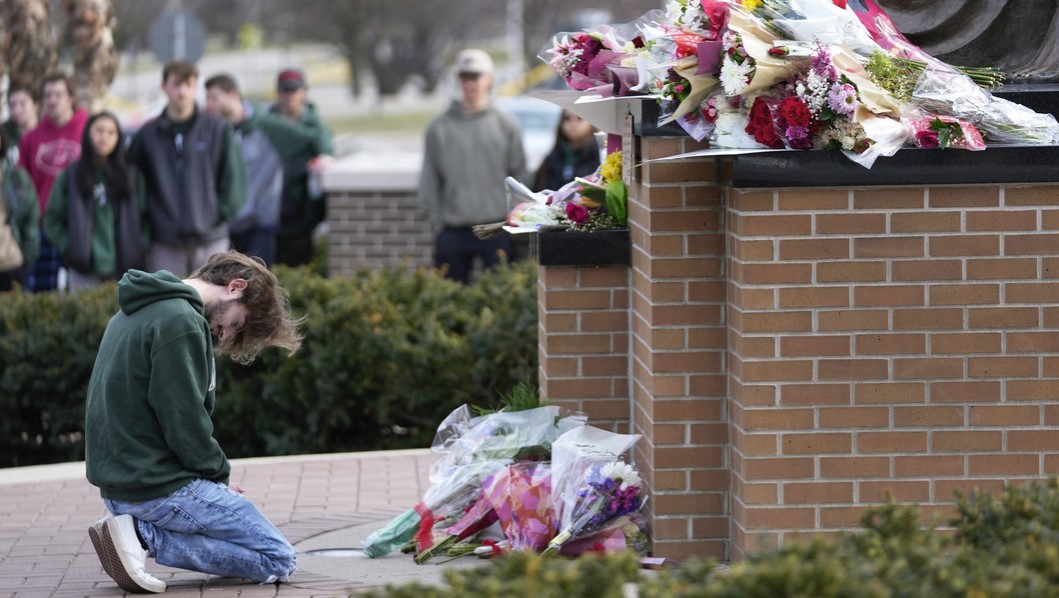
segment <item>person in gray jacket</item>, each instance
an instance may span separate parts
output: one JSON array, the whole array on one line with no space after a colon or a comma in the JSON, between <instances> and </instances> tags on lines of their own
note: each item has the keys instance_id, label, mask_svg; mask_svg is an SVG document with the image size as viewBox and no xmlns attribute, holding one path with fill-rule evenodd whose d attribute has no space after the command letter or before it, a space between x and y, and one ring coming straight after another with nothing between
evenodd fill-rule
<instances>
[{"instance_id":1,"label":"person in gray jacket","mask_svg":"<svg viewBox=\"0 0 1059 598\"><path fill-rule=\"evenodd\" d=\"M489 95L493 82L493 64L488 54L479 49L467 49L459 53L456 64L462 98L454 101L448 110L430 121L426 133L423 162L419 183L419 200L430 221L438 231L435 241L435 265L444 269L446 277L465 283L469 282L475 258L480 258L485 268L491 267L511 253L511 238L506 234L478 240L471 228L475 225L505 220L508 212L504 181L506 177L524 178L526 165L521 129L517 120L491 105Z\"/></svg>"},{"instance_id":2,"label":"person in gray jacket","mask_svg":"<svg viewBox=\"0 0 1059 598\"><path fill-rule=\"evenodd\" d=\"M147 205L152 242L147 261L148 271L166 270L178 276L187 276L215 253L227 251L230 245L228 225L245 203L247 195L246 171L230 125L220 118L200 112L195 100L198 72L194 64L177 59L164 66L162 90L167 94L168 103L162 115L146 124L134 137L129 152L131 159L144 175L147 188Z\"/></svg>"},{"instance_id":3,"label":"person in gray jacket","mask_svg":"<svg viewBox=\"0 0 1059 598\"><path fill-rule=\"evenodd\" d=\"M317 132L262 110L256 110L243 99L234 78L227 74L217 74L206 80L206 112L224 119L233 126L248 178L248 200L229 226L233 248L243 253L260 257L270 268L277 259L277 235L280 229L281 204L284 187L284 164L298 155L310 160L323 153Z\"/></svg>"}]
</instances>

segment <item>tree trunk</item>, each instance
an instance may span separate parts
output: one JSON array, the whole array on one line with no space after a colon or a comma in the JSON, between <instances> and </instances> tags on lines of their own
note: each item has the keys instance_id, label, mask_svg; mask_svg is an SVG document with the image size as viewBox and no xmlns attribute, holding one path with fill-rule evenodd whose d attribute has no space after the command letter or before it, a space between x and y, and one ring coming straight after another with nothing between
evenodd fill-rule
<instances>
[{"instance_id":1,"label":"tree trunk","mask_svg":"<svg viewBox=\"0 0 1059 598\"><path fill-rule=\"evenodd\" d=\"M25 87L39 93L41 82L46 75L54 71L57 59L56 50L56 43L51 31L48 0L1 0L0 5L0 19L6 26L6 45L3 49L3 61L7 66L9 85Z\"/></svg>"},{"instance_id":2,"label":"tree trunk","mask_svg":"<svg viewBox=\"0 0 1059 598\"><path fill-rule=\"evenodd\" d=\"M74 48L74 67L73 78L78 104L93 113L103 109L107 93L118 69L118 52L114 41L113 30L116 25L111 0L62 0L66 14L66 22Z\"/></svg>"}]
</instances>

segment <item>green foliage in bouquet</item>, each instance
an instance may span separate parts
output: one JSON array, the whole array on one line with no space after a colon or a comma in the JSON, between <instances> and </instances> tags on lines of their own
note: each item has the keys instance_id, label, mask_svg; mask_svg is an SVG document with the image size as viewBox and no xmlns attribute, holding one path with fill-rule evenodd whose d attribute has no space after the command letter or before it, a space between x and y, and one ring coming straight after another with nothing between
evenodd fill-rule
<instances>
[{"instance_id":1,"label":"green foliage in bouquet","mask_svg":"<svg viewBox=\"0 0 1059 598\"><path fill-rule=\"evenodd\" d=\"M996 596L1027 598L1059 597L1059 483L1055 478L1007 488L1000 501L985 492L958 497L957 518L950 523L956 534L935 533L933 521L925 526L918 508L891 503L867 509L859 532L803 543L788 543L778 550L757 554L724 570L711 560L689 560L674 568L648 573L640 572L636 555L630 551L602 556L587 554L576 559L545 558L535 554L515 553L479 568L446 571L446 587L430 587L419 584L388 588L369 595L394 597L529 596L582 598L636 595L641 598L777 598L789 597L840 598L989 598Z\"/></svg>"},{"instance_id":2,"label":"green foliage in bouquet","mask_svg":"<svg viewBox=\"0 0 1059 598\"><path fill-rule=\"evenodd\" d=\"M214 419L217 438L230 457L242 457L429 446L440 418L461 404L495 405L499 394L537 375L536 263L522 262L489 270L475 285L465 286L444 279L432 271L395 268L362 271L353 276L329 279L314 274L312 268L275 268L296 314L306 314L303 348L291 358L277 351L266 350L253 365L243 366L218 358L218 391ZM105 326L118 307L113 283L74 294L0 293L0 467L42 464L84 459L83 424L87 385Z\"/></svg>"}]
</instances>

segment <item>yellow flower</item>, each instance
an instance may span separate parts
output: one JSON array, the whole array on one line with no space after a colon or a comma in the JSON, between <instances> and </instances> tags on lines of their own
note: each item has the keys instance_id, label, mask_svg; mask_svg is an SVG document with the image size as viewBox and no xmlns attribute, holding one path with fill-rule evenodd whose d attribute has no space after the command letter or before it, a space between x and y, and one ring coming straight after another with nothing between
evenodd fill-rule
<instances>
[{"instance_id":1,"label":"yellow flower","mask_svg":"<svg viewBox=\"0 0 1059 598\"><path fill-rule=\"evenodd\" d=\"M742 0L742 6L749 11L754 11L760 8L762 4L762 0Z\"/></svg>"},{"instance_id":2,"label":"yellow flower","mask_svg":"<svg viewBox=\"0 0 1059 598\"><path fill-rule=\"evenodd\" d=\"M622 176L622 151L617 151L608 155L601 167L600 173L605 183L621 180Z\"/></svg>"}]
</instances>

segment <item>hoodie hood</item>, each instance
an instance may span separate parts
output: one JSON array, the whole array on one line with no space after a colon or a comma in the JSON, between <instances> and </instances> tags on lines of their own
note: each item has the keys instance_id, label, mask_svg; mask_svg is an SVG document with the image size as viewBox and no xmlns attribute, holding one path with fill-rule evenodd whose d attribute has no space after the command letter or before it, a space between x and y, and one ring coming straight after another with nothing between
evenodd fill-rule
<instances>
[{"instance_id":1,"label":"hoodie hood","mask_svg":"<svg viewBox=\"0 0 1059 598\"><path fill-rule=\"evenodd\" d=\"M185 299L199 314L204 314L204 303L196 290L168 271L162 271L152 274L133 269L128 271L121 279L118 284L118 299L120 308L126 315L130 315L143 308L155 302L171 299Z\"/></svg>"}]
</instances>

